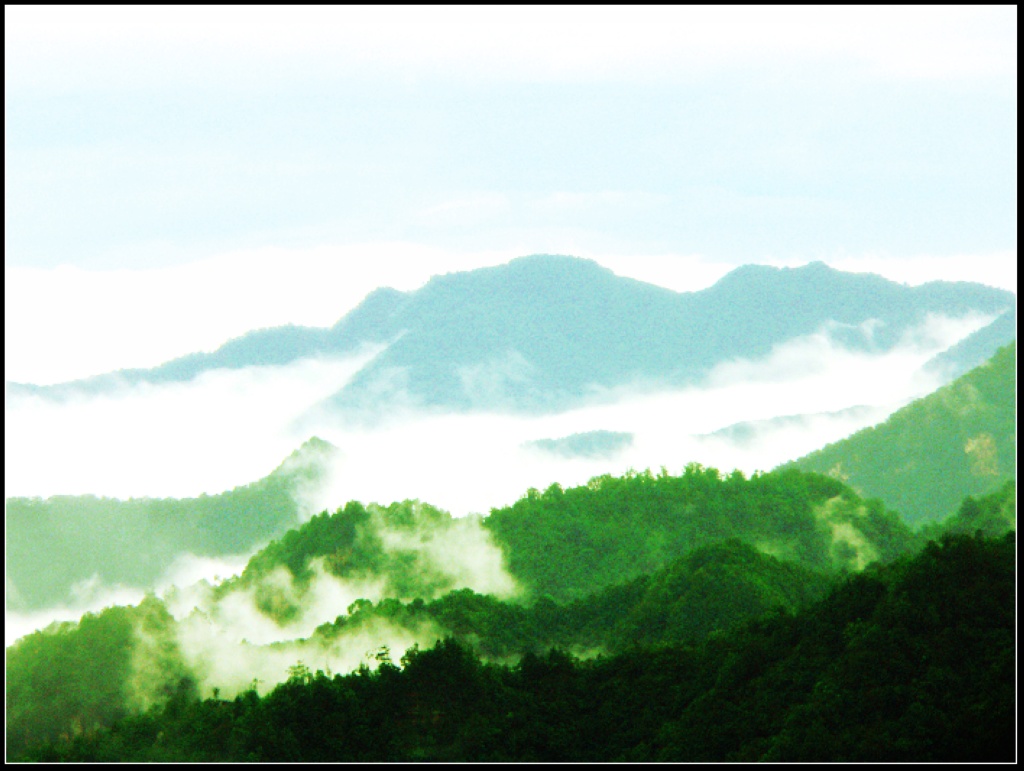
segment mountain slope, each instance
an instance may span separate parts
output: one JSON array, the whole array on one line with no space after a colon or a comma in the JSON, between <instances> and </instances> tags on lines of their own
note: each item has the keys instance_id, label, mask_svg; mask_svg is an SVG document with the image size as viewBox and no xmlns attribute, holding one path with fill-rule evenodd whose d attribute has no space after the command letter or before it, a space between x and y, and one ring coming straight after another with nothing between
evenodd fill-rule
<instances>
[{"instance_id":1,"label":"mountain slope","mask_svg":"<svg viewBox=\"0 0 1024 771\"><path fill-rule=\"evenodd\" d=\"M936 282L911 288L872 275L846 274L819 263L793 269L751 265L736 269L707 290L684 294L619 276L591 261L562 256L534 255L501 266L435 277L414 293L379 289L330 329L288 327L252 332L209 354L193 354L150 370L129 370L67 384L43 387L10 384L9 394L27 393L55 397L106 390L119 383L184 381L210 369L284 364L306 356L345 356L368 344L391 344L323 407L353 414L380 414L400 404L459 410L479 408L542 412L561 409L608 388L640 384L685 384L698 382L715 365L731 359L761 357L782 342L829 327L831 336L848 346L886 351L930 314L958 316L969 313L995 316L1014 306L1014 294L976 284Z\"/></svg>"},{"instance_id":2,"label":"mountain slope","mask_svg":"<svg viewBox=\"0 0 1024 771\"><path fill-rule=\"evenodd\" d=\"M888 561L912 546L916 539L899 517L875 502L863 502L844 484L824 476L787 470L745 478L739 471L724 477L715 469L692 464L680 476L641 474L593 478L587 485L565 489L556 484L541 492L532 490L513 505L492 511L483 523L505 554L508 570L530 596L549 596L557 601L567 601L630 578L657 570L670 560L719 541L735 537L767 553L818 571L853 570L876 560Z\"/></svg>"},{"instance_id":3,"label":"mountain slope","mask_svg":"<svg viewBox=\"0 0 1024 771\"><path fill-rule=\"evenodd\" d=\"M342 581L376 582L386 597L431 599L462 585L481 591L485 578L494 587L509 586L493 580L493 571L481 569L483 562L508 573L524 598L549 598L564 603L654 571L692 551L733 537L774 556L820 572L853 570L877 560L888 561L917 543L902 520L876 503L865 503L840 481L791 469L747 478L737 471L724 478L717 470L692 464L680 476L646 473L599 477L582 486L563 489L556 483L543 492L531 490L512 506L492 510L488 516L458 518L418 501L407 501L384 508L352 501L332 514L323 512L254 555L242 575L221 585L218 594L257 587L284 568L298 585L278 603L274 591L256 592L262 612L286 621L316 573L316 567ZM464 568L474 564L475 574Z\"/></svg>"},{"instance_id":4,"label":"mountain slope","mask_svg":"<svg viewBox=\"0 0 1024 771\"><path fill-rule=\"evenodd\" d=\"M951 515L964 497L992 492L1006 480L1016 478L1016 342L1000 349L992 359L930 395L908 405L877 426L865 429L785 466L832 475L847 482L864 497L879 497L913 523L939 520Z\"/></svg>"},{"instance_id":5,"label":"mountain slope","mask_svg":"<svg viewBox=\"0 0 1024 771\"><path fill-rule=\"evenodd\" d=\"M220 494L188 499L139 499L121 500L88 496L55 496L44 500L37 498L8 498L5 503L6 557L6 607L21 610L50 606L68 601L76 584L83 585L97 578L104 587L119 584L149 588L181 553L210 556L243 553L297 523L299 514L295 496L305 484L313 482L321 472L321 462L334 448L316 437L305 444L265 478Z\"/></svg>"},{"instance_id":6,"label":"mountain slope","mask_svg":"<svg viewBox=\"0 0 1024 771\"><path fill-rule=\"evenodd\" d=\"M230 702L215 695L202 701L191 682L183 679L168 701L145 714L70 740L54 741L54 718L42 708L35 687L48 668L28 666L50 640L28 639L9 655L19 692L7 702L19 709L20 723L7 747L9 760L73 761L452 762L730 762L1013 762L1016 742L1015 613L1015 539L986 540L961 536L930 544L916 557L851 577L820 601L793 614L778 613L713 636L699 645L635 649L584 662L560 650L523 657L515 667L482 661L469 646L447 637L428 648L408 648L398 668L382 651L376 671L364 666L349 675L315 672L301 663L291 667L289 679L264 696L253 687ZM37 718L41 729L33 738L26 718ZM96 709L84 700L64 707Z\"/></svg>"},{"instance_id":7,"label":"mountain slope","mask_svg":"<svg viewBox=\"0 0 1024 771\"><path fill-rule=\"evenodd\" d=\"M995 319L992 323L973 333L935 357L925 365L926 369L936 372L946 383L982 364L993 356L998 349L1016 340L1016 307L1012 307Z\"/></svg>"}]
</instances>

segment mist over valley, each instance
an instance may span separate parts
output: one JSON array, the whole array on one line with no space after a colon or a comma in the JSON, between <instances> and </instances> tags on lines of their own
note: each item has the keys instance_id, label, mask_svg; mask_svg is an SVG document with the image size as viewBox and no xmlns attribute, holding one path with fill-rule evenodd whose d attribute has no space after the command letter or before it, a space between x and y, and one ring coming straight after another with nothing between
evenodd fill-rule
<instances>
[{"instance_id":1,"label":"mist over valley","mask_svg":"<svg viewBox=\"0 0 1024 771\"><path fill-rule=\"evenodd\" d=\"M913 290L872 276L844 274L817 263L800 269L742 268L704 292L681 294L617 276L591 262L562 257L531 257L500 267L436 278L418 294L379 289L329 330L287 328L251 333L209 354L192 355L152 370L132 370L44 388L9 384L6 404L8 445L20 448L6 459L10 543L6 584L8 641L55 618L69 619L114 601L239 573L251 551L316 514L353 500L384 505L401 500L421 500L459 517L514 503L527 489L580 485L609 472L663 468L676 472L693 462L748 475L784 464L886 419L892 412L943 384L936 360L984 334L968 355L985 357L1012 332L1001 322L1012 294L969 284L926 285ZM60 556L59 569L38 573L43 545ZM380 600L387 595L373 582L344 596ZM664 316L681 303L674 326Z\"/></svg>"},{"instance_id":2,"label":"mist over valley","mask_svg":"<svg viewBox=\"0 0 1024 771\"><path fill-rule=\"evenodd\" d=\"M40 387L8 383L6 401L7 437L6 496L93 494L120 498L212 495L258 479L313 435L340 448L336 477L360 500L388 501L417 496L462 515L512 499L527 487L579 482L610 469L680 467L695 459L749 472L776 466L874 422L944 382L940 371L922 365L988 325L1014 302L1011 293L965 284L931 284L911 289L874 277L843 274L819 264L797 269L743 268L704 292L678 293L617 276L591 262L561 257L532 257L501 267L437 277L416 293L379 290L330 329L286 328L253 332L209 354L195 354L151 370L128 370L73 383ZM590 431L630 432L634 441L600 463L564 456L561 470L532 458L522 445ZM734 423L803 414L821 431L792 432L739 448L705 436ZM995 335L962 364L978 365L1014 332L997 326ZM814 418L856 406L871 407L871 413ZM454 476L463 472L477 483L454 485Z\"/></svg>"},{"instance_id":3,"label":"mist over valley","mask_svg":"<svg viewBox=\"0 0 1024 771\"><path fill-rule=\"evenodd\" d=\"M49 9L5 6L5 758L8 762L145 763L890 763L1011 762L1017 758L1017 28L1015 7L592 7L582 14L566 7L160 6Z\"/></svg>"}]
</instances>

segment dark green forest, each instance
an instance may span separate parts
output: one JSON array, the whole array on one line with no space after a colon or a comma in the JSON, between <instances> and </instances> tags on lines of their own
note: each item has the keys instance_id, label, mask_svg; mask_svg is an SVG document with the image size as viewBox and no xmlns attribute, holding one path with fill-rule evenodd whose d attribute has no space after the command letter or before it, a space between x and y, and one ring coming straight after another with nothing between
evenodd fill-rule
<instances>
[{"instance_id":1,"label":"dark green forest","mask_svg":"<svg viewBox=\"0 0 1024 771\"><path fill-rule=\"evenodd\" d=\"M1015 536L989 539L979 534L943 537L914 555L868 569L836 584L825 598L794 613L782 609L688 643L627 646L622 652L583 661L558 646L540 654L528 652L514 665L492 663L452 635L425 649L409 649L396 665L386 648L377 653L378 667L363 666L349 675L314 672L298 661L285 682L261 697L256 686L231 700L198 697L187 676L174 685L165 703L101 729L82 732L72 739L22 748L22 758L43 761L584 761L1012 761L1015 757Z\"/></svg>"},{"instance_id":2,"label":"dark green forest","mask_svg":"<svg viewBox=\"0 0 1024 771\"><path fill-rule=\"evenodd\" d=\"M179 650L174 619L155 596L132 608L113 608L27 636L7 649L7 758L42 760L454 760L1005 759L1014 710L1014 553L1015 487L1010 483L991 495L966 499L957 514L926 532L911 530L877 500L866 501L833 477L791 470L746 477L692 465L679 476L646 472L596 478L583 487L528 492L517 503L472 523L416 501L381 507L353 502L289 532L255 555L242 575L213 588L219 598L253 590L264 615L284 624L320 570L345 579L388 576L383 601L359 600L315 630L305 650L324 649L385 621L392 628L437 630L436 643L393 653L383 650L352 674L312 672L297 658L288 681L268 691L260 682L225 700L216 681L202 681ZM416 548L383 548L397 532L410 544L455 538L463 527L484 527L496 544L520 593L506 600L458 587ZM276 595L271 577L285 569L299 595Z\"/></svg>"}]
</instances>

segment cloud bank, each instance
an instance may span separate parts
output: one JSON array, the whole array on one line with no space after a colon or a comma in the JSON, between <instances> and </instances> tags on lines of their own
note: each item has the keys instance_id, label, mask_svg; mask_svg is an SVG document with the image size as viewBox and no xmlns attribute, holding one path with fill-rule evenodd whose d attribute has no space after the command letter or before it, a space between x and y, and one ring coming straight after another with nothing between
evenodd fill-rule
<instances>
[{"instance_id":1,"label":"cloud bank","mask_svg":"<svg viewBox=\"0 0 1024 771\"><path fill-rule=\"evenodd\" d=\"M288 366L213 373L184 384L127 388L114 394L55 403L35 397L12 399L6 410L6 496L86 493L126 498L135 495L188 497L225 490L260 479L314 433L339 448L320 484L298 491L304 515L336 510L352 499L365 503L422 500L460 517L511 504L531 488L580 485L603 474L664 467L675 474L692 461L727 472L767 470L880 421L912 399L932 391L941 383L921 367L934 355L986 323L985 317L957 319L932 318L886 355L845 349L828 329L777 347L763 360L724 362L699 386L666 390L646 383L594 393L592 402L561 413L536 417L495 413L442 414L395 410L383 424L308 423L308 409L341 386L372 354L346 361L306 360ZM418 548L421 557L452 582L503 596L514 591L472 517L457 521L443 537L428 538L395 532L382 536L391 548ZM357 599L384 597L380 582L336 584L327 578L303 603L316 610L284 636L267 621L242 623L253 604L238 598L215 611L224 621L195 619L198 661L221 643L201 633L210 623L239 628L251 645L298 638ZM137 603L146 587L107 587L85 583L69 605L36 614L6 614L8 642L55 619L71 620L108 605ZM237 574L248 555L212 559L182 555L156 587L185 586ZM600 453L556 454L537 449L547 442L596 432L631 437ZM189 607L207 607L201 598Z\"/></svg>"},{"instance_id":2,"label":"cloud bank","mask_svg":"<svg viewBox=\"0 0 1024 771\"><path fill-rule=\"evenodd\" d=\"M1006 30L1016 16L1009 9L931 8L926 14L912 8L746 8L741 16L724 8L594 8L583 17L566 8L446 8L410 9L399 19L377 8L258 8L245 13L213 8L144 8L79 11L68 9L59 21L37 9L19 7L5 13L6 59L23 65L6 75L15 85L65 83L78 73L53 71L53 63L76 53L104 51L103 64L149 51L157 59L189 51L199 62L174 75L177 82L197 80L204 63L217 79L245 83L257 73L274 78L273 64L298 58L330 72L362 65L406 76L505 79L535 81L585 81L592 79L666 80L737 65L784 61L850 61L873 74L915 78L1002 74L1015 69L1015 40ZM158 65L149 63L141 73L132 70L109 73L121 87L134 83Z\"/></svg>"},{"instance_id":3,"label":"cloud bank","mask_svg":"<svg viewBox=\"0 0 1024 771\"><path fill-rule=\"evenodd\" d=\"M487 412L447 414L395 408L383 423L333 422L328 415L311 420L309 409L345 384L374 353L347 360L306 360L287 366L209 373L189 383L127 388L122 392L58 404L35 397L13 398L6 408L6 495L96 494L113 497L150 496L188 497L221 491L259 479L314 433L341 450L329 484L309 496L310 511L335 508L349 500L385 502L420 499L461 515L512 502L529 487L543 489L552 482L579 484L598 474L650 467L678 470L690 461L748 472L768 469L879 420L912 399L934 390L940 382L920 370L925 361L987 322L981 316L955 320L934 318L887 355L850 351L838 344L828 330L781 345L762 360L729 362L718 366L700 386L672 390L646 384L594 392L592 403L557 414L534 417ZM630 433L634 442L613 457L550 459L523 447L527 443L595 431ZM795 415L819 416L857 406L870 407L869 412L808 418L804 424L762 428L760 440L740 444L714 432L732 424ZM499 387L476 372L467 374L485 391Z\"/></svg>"}]
</instances>

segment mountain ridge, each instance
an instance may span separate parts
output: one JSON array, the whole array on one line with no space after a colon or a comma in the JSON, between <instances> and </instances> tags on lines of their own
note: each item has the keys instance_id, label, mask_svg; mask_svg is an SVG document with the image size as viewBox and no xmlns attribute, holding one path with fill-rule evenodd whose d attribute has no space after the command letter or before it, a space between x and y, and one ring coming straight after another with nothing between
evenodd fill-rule
<instances>
[{"instance_id":1,"label":"mountain ridge","mask_svg":"<svg viewBox=\"0 0 1024 771\"><path fill-rule=\"evenodd\" d=\"M796 268L749 265L736 268L706 290L682 293L618 275L593 261L562 255L529 255L502 265L434 276L420 289L404 293L387 287L375 290L330 328L286 326L251 331L210 353L192 353L150 369L123 370L50 386L8 383L8 397L23 394L65 399L76 393L98 394L122 384L181 382L211 369L283 365L309 356L352 356L361 346L386 344L386 348L320 407L334 413L383 412L403 400L418 407L464 411L480 408L545 414L575 405L602 390L645 381L673 386L697 384L718 362L767 355L774 346L832 325L830 335L846 347L887 351L915 324L923 323L928 314L962 315L969 312L997 316L1016 306L1014 293L965 282L934 282L911 288L872 274L847 274L819 262ZM1006 335L1001 331L993 341L981 341L982 352Z\"/></svg>"}]
</instances>

